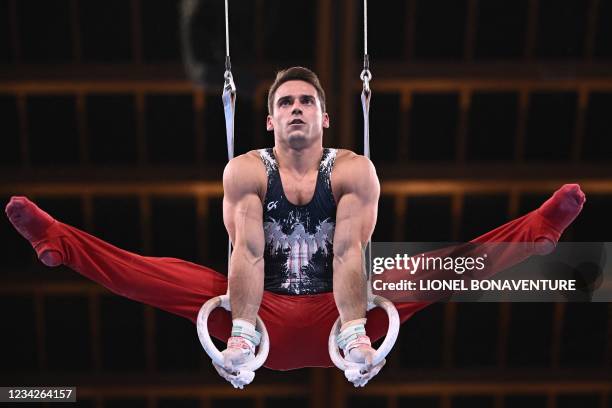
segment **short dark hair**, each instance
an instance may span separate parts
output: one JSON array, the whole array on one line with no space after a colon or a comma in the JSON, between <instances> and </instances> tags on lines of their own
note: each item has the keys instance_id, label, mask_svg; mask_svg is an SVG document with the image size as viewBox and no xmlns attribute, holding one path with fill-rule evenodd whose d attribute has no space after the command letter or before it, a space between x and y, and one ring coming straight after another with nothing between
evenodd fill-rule
<instances>
[{"instance_id":1,"label":"short dark hair","mask_svg":"<svg viewBox=\"0 0 612 408\"><path fill-rule=\"evenodd\" d=\"M278 88L285 82L293 80L298 80L306 82L312 85L316 89L323 113L326 112L325 101L325 93L316 74L308 68L296 66L278 72L272 85L270 86L268 94L268 113L272 114L273 110L274 96Z\"/></svg>"}]
</instances>

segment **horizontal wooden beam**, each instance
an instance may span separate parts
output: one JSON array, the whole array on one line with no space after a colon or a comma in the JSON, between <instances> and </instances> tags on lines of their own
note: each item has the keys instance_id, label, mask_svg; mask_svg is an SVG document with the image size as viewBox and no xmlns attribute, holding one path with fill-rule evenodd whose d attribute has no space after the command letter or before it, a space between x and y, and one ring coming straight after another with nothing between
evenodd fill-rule
<instances>
[{"instance_id":1,"label":"horizontal wooden beam","mask_svg":"<svg viewBox=\"0 0 612 408\"><path fill-rule=\"evenodd\" d=\"M347 388L347 394L391 396L437 395L441 394L460 395L494 395L557 394L580 393L600 393L612 391L612 382L603 380L598 381L580 380L574 380L570 381L564 380L500 381L486 381L481 381L415 382L374 383L368 385L367 389L357 389Z\"/></svg>"},{"instance_id":2,"label":"horizontal wooden beam","mask_svg":"<svg viewBox=\"0 0 612 408\"><path fill-rule=\"evenodd\" d=\"M220 182L187 182L179 184L153 183L148 184L134 183L109 184L101 183L79 183L63 184L59 183L4 185L0 187L0 195L15 195L53 196L55 197L89 195L112 196L124 196L148 194L170 196L198 196L218 197L222 196L223 190ZM443 180L432 180L390 181L381 183L381 191L383 195L441 195L457 193L491 194L516 193L549 193L569 181L560 179L536 181L509 181L505 180L469 181ZM579 183L582 189L590 193L601 194L612 194L612 178L598 180L576 179L570 181Z\"/></svg>"},{"instance_id":3,"label":"horizontal wooden beam","mask_svg":"<svg viewBox=\"0 0 612 408\"><path fill-rule=\"evenodd\" d=\"M385 381L377 379L364 388L353 388L347 382L340 392L345 395L397 397L402 396L437 396L441 395L454 396L477 395L558 395L578 393L609 393L612 389L612 382L601 379L588 379L588 373L582 372L583 379L550 379L558 376L558 372L553 370L541 370L543 377L538 378L520 369L515 369L516 374L530 377L530 381L493 379L485 380L460 380L464 375L471 376L479 375L479 370L463 370L463 374L458 372L452 375L459 379L439 381L428 380L429 376L417 374L421 380ZM113 375L114 382L103 379L81 380L88 375L79 375L78 398L106 397L144 397L161 398L178 397L182 398L225 397L236 397L235 390L225 384L211 384L211 379L202 380L202 372L190 375L181 375L181 383L175 383L172 379L163 382L161 376L157 379L127 378L121 383L116 380L123 375ZM294 381L284 381L285 373L265 371L265 378L273 384L259 383L253 383L240 392L240 397L288 397L292 396L309 397L311 392L310 382ZM70 382L70 376L60 376L61 380ZM26 378L28 373L21 373L20 378ZM40 379L41 375L34 375L33 378ZM601 374L610 376L610 371ZM404 372L410 373L411 369Z\"/></svg>"},{"instance_id":4,"label":"horizontal wooden beam","mask_svg":"<svg viewBox=\"0 0 612 408\"><path fill-rule=\"evenodd\" d=\"M374 72L373 86L375 91L389 92L396 90L424 91L493 90L575 90L582 88L592 91L608 91L612 89L612 64L568 63L544 64L500 63L466 63L460 64L446 63L380 64ZM0 92L12 93L45 94L86 92L105 93L128 92L189 92L198 88L214 94L219 93L219 82L201 86L187 80L180 65L39 65L14 66L0 68ZM260 66L252 71L257 96L266 89L273 77L275 70L273 66ZM356 72L353 89L359 91L361 83ZM239 85L239 77L235 77Z\"/></svg>"},{"instance_id":5,"label":"horizontal wooden beam","mask_svg":"<svg viewBox=\"0 0 612 408\"><path fill-rule=\"evenodd\" d=\"M27 183L29 182L11 184L7 183L0 186L0 194L7 195L43 195L47 196L86 195L118 196L151 194L173 196L191 195L214 196L220 196L224 193L221 181L205 181L197 182L193 181L177 182L86 182L67 182Z\"/></svg>"},{"instance_id":6,"label":"horizontal wooden beam","mask_svg":"<svg viewBox=\"0 0 612 408\"><path fill-rule=\"evenodd\" d=\"M124 80L129 81L154 81L162 79L173 80L187 80L187 76L183 65L179 63L153 63L149 64L139 63L118 63L108 64L86 63L48 64L12 64L0 65L0 81L13 80L28 80L85 81L89 80L102 81ZM267 64L259 61L255 63L244 63L244 67L248 67L249 76L259 79L272 79L277 68L275 64ZM223 65L210 68L219 71L218 81L223 83ZM234 71L237 83L240 83L240 72L243 67L236 65Z\"/></svg>"},{"instance_id":7,"label":"horizontal wooden beam","mask_svg":"<svg viewBox=\"0 0 612 408\"><path fill-rule=\"evenodd\" d=\"M106 80L88 80L80 79L68 80L64 79L52 80L37 80L33 79L15 80L6 80L0 81L0 92L8 93L43 94L91 93L134 93L139 92L162 93L186 93L194 91L197 88L196 85L186 80L165 78L167 79L145 80L122 80L118 79ZM218 94L218 89L210 89L211 92L217 91Z\"/></svg>"},{"instance_id":8,"label":"horizontal wooden beam","mask_svg":"<svg viewBox=\"0 0 612 408\"><path fill-rule=\"evenodd\" d=\"M579 79L612 76L612 63L605 61L568 60L544 62L527 62L516 60L502 60L465 62L451 61L416 61L410 62L374 60L371 67L375 80L395 78L400 79L443 77L459 79L464 78L502 77L510 79L529 78L574 78ZM107 64L85 63L71 63L69 64L9 64L0 66L0 81L32 79L41 80L67 80L71 81L92 80L139 80L152 81L162 79L183 80L187 78L182 64L178 63L121 63ZM249 75L258 80L272 80L276 71L280 68L277 64L258 61L242 61L234 66L238 74L242 66L248 67ZM360 66L362 61L354 60L355 66ZM222 72L223 66L211 67ZM358 78L359 71L354 77ZM222 80L222 74L218 77Z\"/></svg>"},{"instance_id":9,"label":"horizontal wooden beam","mask_svg":"<svg viewBox=\"0 0 612 408\"><path fill-rule=\"evenodd\" d=\"M539 182L549 180L564 180L568 182L578 180L599 180L612 178L612 164L587 162L571 163L560 162L552 163L526 163L504 162L480 163L476 162L464 163L447 162L439 163L412 163L408 161L401 163L389 163L373 158L381 182L396 181L434 180L469 181L517 181ZM0 173L0 191L16 185L31 185L83 183L99 185L133 183L143 183L149 185L156 185L166 183L180 184L196 182L220 182L225 164L219 161L218 164L190 165L128 166L67 166L39 167L26 169L20 166L6 167Z\"/></svg>"},{"instance_id":10,"label":"horizontal wooden beam","mask_svg":"<svg viewBox=\"0 0 612 408\"><path fill-rule=\"evenodd\" d=\"M602 393L612 391L612 383L604 381L574 381L510 382L465 382L457 381L445 383L428 382L416 383L371 384L364 388L347 388L346 394L370 396L421 396L447 394L454 396L471 395L515 395L536 394ZM78 388L79 397L91 397L98 396L111 397L140 396L145 395L155 397L212 397L235 396L234 390L227 387L213 386L174 386L162 387L156 386L149 389L147 386L118 387L103 387L87 386ZM266 396L266 397L299 396L306 397L310 395L309 384L299 385L285 384L281 385L259 386L253 384L241 391L241 397Z\"/></svg>"},{"instance_id":11,"label":"horizontal wooden beam","mask_svg":"<svg viewBox=\"0 0 612 408\"><path fill-rule=\"evenodd\" d=\"M397 78L378 78L372 85L375 92L448 92L471 91L514 91L525 90L529 92L544 91L577 91L583 89L588 92L612 92L612 78L601 77L595 78L537 79L511 79L501 76L494 78L470 78L460 79L438 78L432 77L403 79ZM18 94L60 94L83 93L134 93L139 92L162 93L187 93L201 88L189 81L174 79L140 80L29 80L0 80L0 92ZM361 91L361 82L356 77L353 88L354 92ZM203 90L214 94L219 93L219 88L212 86Z\"/></svg>"},{"instance_id":12,"label":"horizontal wooden beam","mask_svg":"<svg viewBox=\"0 0 612 408\"><path fill-rule=\"evenodd\" d=\"M443 178L396 180L381 181L381 190L383 194L392 195L434 195L459 193L517 193L550 193L563 184L568 183L579 183L583 189L589 193L600 194L612 194L612 176L604 178L584 178L576 176L545 179L514 179L510 178L496 179L455 179ZM154 181L144 182L140 181L108 182L97 181L53 182L40 182L28 181L0 183L0 195L65 196L95 195L108 196L151 195L180 196L222 196L223 188L220 181Z\"/></svg>"},{"instance_id":13,"label":"horizontal wooden beam","mask_svg":"<svg viewBox=\"0 0 612 408\"><path fill-rule=\"evenodd\" d=\"M77 391L80 398L105 397L103 398L126 397L181 398L186 398L190 397L203 398L236 397L236 390L227 384L221 384L217 385L167 386L154 385L154 387L145 385L135 386L79 386ZM283 383L282 386L277 385L263 385L251 384L240 391L240 398L259 397L308 397L311 392L310 384L306 383L297 385Z\"/></svg>"},{"instance_id":14,"label":"horizontal wooden beam","mask_svg":"<svg viewBox=\"0 0 612 408\"><path fill-rule=\"evenodd\" d=\"M608 78L612 76L612 64L608 62L588 62L581 60L563 60L555 62L527 62L515 60L496 60L490 61L459 62L455 61L417 62L375 61L372 65L371 69L374 75L372 84L375 84L377 79L397 79L442 78L455 79L478 78L506 78L510 80L525 79L553 80L562 78L580 80L594 78Z\"/></svg>"},{"instance_id":15,"label":"horizontal wooden beam","mask_svg":"<svg viewBox=\"0 0 612 408\"><path fill-rule=\"evenodd\" d=\"M478 91L499 92L516 92L520 91L533 92L557 91L564 92L583 90L587 92L612 92L612 77L582 78L558 78L544 79L540 78L516 79L502 77L490 78L467 78L459 79L426 77L428 78L400 78L380 79L372 82L373 92L459 92L463 91L470 92ZM356 80L353 87L354 92L361 91L362 86L360 82Z\"/></svg>"}]
</instances>

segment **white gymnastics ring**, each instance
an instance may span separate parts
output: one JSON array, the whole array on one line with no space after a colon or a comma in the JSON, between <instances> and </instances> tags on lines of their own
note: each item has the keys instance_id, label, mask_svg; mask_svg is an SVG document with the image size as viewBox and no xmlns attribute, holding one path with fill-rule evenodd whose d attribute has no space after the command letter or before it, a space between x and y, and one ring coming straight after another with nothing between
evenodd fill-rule
<instances>
[{"instance_id":1,"label":"white gymnastics ring","mask_svg":"<svg viewBox=\"0 0 612 408\"><path fill-rule=\"evenodd\" d=\"M212 298L205 303L201 308L198 314L196 325L199 339L205 351L215 364L221 367L225 366L222 353L216 347L212 341L209 333L207 324L210 313L217 307L221 307L230 312L231 310L228 294ZM261 318L257 315L256 328L262 335L260 343L255 358L238 367L246 371L255 371L263 365L269 354L269 338L267 330Z\"/></svg>"},{"instance_id":2,"label":"white gymnastics ring","mask_svg":"<svg viewBox=\"0 0 612 408\"><path fill-rule=\"evenodd\" d=\"M385 310L389 319L388 331L382 344L375 353L372 362L372 366L377 366L382 362L392 349L398 337L400 322L398 313L392 302L381 296L375 295L369 299L368 306L368 311L376 307L380 307ZM345 358L341 356L337 343L337 337L339 334L341 323L339 316L331 330L328 345L329 353L332 361L340 370L345 371L348 367L348 362Z\"/></svg>"}]
</instances>

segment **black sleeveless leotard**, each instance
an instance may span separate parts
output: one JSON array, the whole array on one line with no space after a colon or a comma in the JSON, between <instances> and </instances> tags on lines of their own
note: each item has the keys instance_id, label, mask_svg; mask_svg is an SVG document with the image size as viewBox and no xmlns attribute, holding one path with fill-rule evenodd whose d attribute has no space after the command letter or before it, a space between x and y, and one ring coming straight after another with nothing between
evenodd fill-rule
<instances>
[{"instance_id":1,"label":"black sleeveless leotard","mask_svg":"<svg viewBox=\"0 0 612 408\"><path fill-rule=\"evenodd\" d=\"M265 271L264 286L266 290L276 293L293 295L314 294L332 291L333 257L333 239L336 217L336 204L332 193L330 176L336 156L337 150L326 148L323 153L317 178L315 191L312 199L307 205L295 205L289 202L284 193L276 159L272 148L258 150L265 167L268 178L266 195L263 205L263 217L266 246L264 255Z\"/></svg>"}]
</instances>

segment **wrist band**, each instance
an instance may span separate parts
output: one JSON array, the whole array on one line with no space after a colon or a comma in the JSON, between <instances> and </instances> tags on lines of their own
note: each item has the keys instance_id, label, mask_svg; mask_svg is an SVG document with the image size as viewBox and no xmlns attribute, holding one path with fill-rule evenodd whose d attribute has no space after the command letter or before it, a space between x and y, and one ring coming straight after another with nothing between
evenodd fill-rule
<instances>
[{"instance_id":1,"label":"wrist band","mask_svg":"<svg viewBox=\"0 0 612 408\"><path fill-rule=\"evenodd\" d=\"M349 344L354 341L360 337L366 337L365 324L357 324L349 327L341 331L337 338L337 344L339 348L345 350Z\"/></svg>"},{"instance_id":2,"label":"wrist band","mask_svg":"<svg viewBox=\"0 0 612 408\"><path fill-rule=\"evenodd\" d=\"M241 337L251 342L255 346L259 346L261 338L261 333L260 333L252 327L248 327L247 325L242 324L236 319L233 323L231 334L232 337Z\"/></svg>"}]
</instances>

